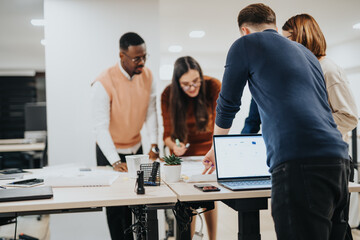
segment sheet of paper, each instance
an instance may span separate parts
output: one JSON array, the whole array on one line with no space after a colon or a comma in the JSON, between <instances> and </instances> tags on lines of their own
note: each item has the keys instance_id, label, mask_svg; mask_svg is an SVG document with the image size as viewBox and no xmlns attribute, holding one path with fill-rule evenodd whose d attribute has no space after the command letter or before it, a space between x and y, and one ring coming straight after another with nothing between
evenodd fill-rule
<instances>
[{"instance_id":1,"label":"sheet of paper","mask_svg":"<svg viewBox=\"0 0 360 240\"><path fill-rule=\"evenodd\" d=\"M201 175L204 170L204 165L202 164L202 160L205 156L190 156L188 157L182 157L183 162L182 163L182 168L181 173L183 181L188 182L202 182L217 181L215 171L213 174L209 175ZM164 163L160 164L163 165Z\"/></svg>"},{"instance_id":2,"label":"sheet of paper","mask_svg":"<svg viewBox=\"0 0 360 240\"><path fill-rule=\"evenodd\" d=\"M75 187L82 186L86 187L97 186L108 186L112 184L119 176L127 173L122 173L114 171L111 169L106 169L88 168L69 165L71 166L63 166L47 167L39 171L34 172L31 177L40 178L44 179L46 185L54 187L69 187L73 186Z\"/></svg>"}]
</instances>

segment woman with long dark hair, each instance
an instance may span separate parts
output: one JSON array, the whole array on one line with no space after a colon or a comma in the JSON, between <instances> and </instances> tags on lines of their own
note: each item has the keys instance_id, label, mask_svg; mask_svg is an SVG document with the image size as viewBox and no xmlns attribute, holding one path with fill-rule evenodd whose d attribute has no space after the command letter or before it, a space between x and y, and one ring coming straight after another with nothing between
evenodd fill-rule
<instances>
[{"instance_id":1,"label":"woman with long dark hair","mask_svg":"<svg viewBox=\"0 0 360 240\"><path fill-rule=\"evenodd\" d=\"M188 156L205 155L211 147L212 141L212 135L214 126L216 102L221 86L220 80L203 75L201 68L197 61L191 57L188 56L177 59L175 63L172 82L163 92L161 98L162 113L164 125L164 132L163 136L165 144L176 156ZM188 148L186 148L186 143L190 144Z\"/></svg>"},{"instance_id":2,"label":"woman with long dark hair","mask_svg":"<svg viewBox=\"0 0 360 240\"><path fill-rule=\"evenodd\" d=\"M163 92L161 98L161 102L164 130L163 138L165 145L169 148L171 152L178 156L201 156L206 154L211 148L215 117L216 100L217 100L221 87L220 81L214 78L203 75L201 68L198 62L190 56L186 56L176 60L174 67L172 82ZM217 211L216 208L214 210L204 213L210 240L216 239L217 223ZM193 222L191 232L194 233L194 224Z\"/></svg>"}]
</instances>

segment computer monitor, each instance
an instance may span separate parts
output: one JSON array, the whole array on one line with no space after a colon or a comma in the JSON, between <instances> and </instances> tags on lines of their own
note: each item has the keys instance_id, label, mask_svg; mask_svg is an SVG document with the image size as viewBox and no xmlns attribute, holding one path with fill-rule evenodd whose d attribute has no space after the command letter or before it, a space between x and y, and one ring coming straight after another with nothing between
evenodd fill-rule
<instances>
[{"instance_id":1,"label":"computer monitor","mask_svg":"<svg viewBox=\"0 0 360 240\"><path fill-rule=\"evenodd\" d=\"M47 128L46 109L46 103L44 102L36 102L34 103L26 103L25 106L25 139L29 139L37 141L45 141Z\"/></svg>"}]
</instances>

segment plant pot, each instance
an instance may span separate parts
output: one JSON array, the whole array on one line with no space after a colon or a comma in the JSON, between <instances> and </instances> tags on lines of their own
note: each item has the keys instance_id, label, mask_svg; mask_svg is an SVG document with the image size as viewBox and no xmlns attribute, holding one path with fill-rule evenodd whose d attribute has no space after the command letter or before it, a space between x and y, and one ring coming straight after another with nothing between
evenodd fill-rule
<instances>
[{"instance_id":1,"label":"plant pot","mask_svg":"<svg viewBox=\"0 0 360 240\"><path fill-rule=\"evenodd\" d=\"M181 173L181 165L164 165L164 177L166 182L169 183L179 182L180 181Z\"/></svg>"}]
</instances>

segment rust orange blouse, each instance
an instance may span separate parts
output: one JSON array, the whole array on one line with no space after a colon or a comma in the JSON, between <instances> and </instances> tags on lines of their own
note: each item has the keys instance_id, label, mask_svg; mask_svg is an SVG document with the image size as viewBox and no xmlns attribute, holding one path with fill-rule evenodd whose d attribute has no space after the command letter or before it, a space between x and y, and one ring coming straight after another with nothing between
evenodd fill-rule
<instances>
[{"instance_id":1,"label":"rust orange blouse","mask_svg":"<svg viewBox=\"0 0 360 240\"><path fill-rule=\"evenodd\" d=\"M190 156L205 155L209 150L211 148L214 125L216 113L215 109L216 107L216 101L218 97L221 87L220 81L212 77L204 76L204 83L206 87L206 98L208 105L209 117L208 126L206 131L199 131L196 126L196 122L194 112L194 105L191 97L189 100L187 114L187 120L186 120L188 131L188 143L191 143L189 148L183 156ZM165 88L162 94L161 99L161 104L163 121L164 129L163 137L164 141L167 137L171 137L172 131L172 127L170 113L170 92L171 84Z\"/></svg>"}]
</instances>

